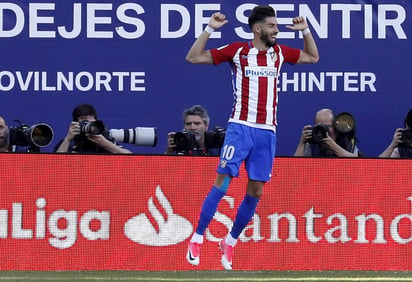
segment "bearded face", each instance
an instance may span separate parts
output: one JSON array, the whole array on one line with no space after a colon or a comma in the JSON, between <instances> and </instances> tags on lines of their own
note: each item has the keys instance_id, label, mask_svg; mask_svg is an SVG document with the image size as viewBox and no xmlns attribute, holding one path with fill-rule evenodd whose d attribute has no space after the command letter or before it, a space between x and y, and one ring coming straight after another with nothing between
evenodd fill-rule
<instances>
[{"instance_id":1,"label":"bearded face","mask_svg":"<svg viewBox=\"0 0 412 282\"><path fill-rule=\"evenodd\" d=\"M273 35L263 30L262 31L260 36L260 40L261 38L262 42L264 42L267 47L272 47L276 45L276 35Z\"/></svg>"}]
</instances>

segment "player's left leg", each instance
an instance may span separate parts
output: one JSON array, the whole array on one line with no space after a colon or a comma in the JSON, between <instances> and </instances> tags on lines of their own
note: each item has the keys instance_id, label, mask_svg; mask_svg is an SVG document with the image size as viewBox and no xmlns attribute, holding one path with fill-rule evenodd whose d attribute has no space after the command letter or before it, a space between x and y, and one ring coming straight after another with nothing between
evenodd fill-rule
<instances>
[{"instance_id":1,"label":"player's left leg","mask_svg":"<svg viewBox=\"0 0 412 282\"><path fill-rule=\"evenodd\" d=\"M237 212L233 226L230 232L225 239L222 239L220 243L220 247L223 253L221 260L222 265L226 269L232 269L232 260L235 246L238 238L241 233L253 217L261 195L263 190L264 182L258 181L248 180L248 191L240 205Z\"/></svg>"}]
</instances>

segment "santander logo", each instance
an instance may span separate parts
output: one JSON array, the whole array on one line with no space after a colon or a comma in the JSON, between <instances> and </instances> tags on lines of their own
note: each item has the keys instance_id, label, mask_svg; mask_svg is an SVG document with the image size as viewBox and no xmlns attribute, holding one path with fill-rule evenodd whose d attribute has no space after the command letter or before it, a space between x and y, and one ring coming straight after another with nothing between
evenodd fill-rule
<instances>
[{"instance_id":1,"label":"santander logo","mask_svg":"<svg viewBox=\"0 0 412 282\"><path fill-rule=\"evenodd\" d=\"M143 213L133 217L126 222L124 226L124 233L127 238L134 242L145 245L152 246L165 246L177 244L187 239L193 231L192 225L186 218L174 213L173 208L161 189L160 184L156 188L156 198L167 215L165 216L160 212L159 207L156 207L151 196L148 201L148 210L152 217L157 222L158 230L153 226L147 215Z\"/></svg>"}]
</instances>

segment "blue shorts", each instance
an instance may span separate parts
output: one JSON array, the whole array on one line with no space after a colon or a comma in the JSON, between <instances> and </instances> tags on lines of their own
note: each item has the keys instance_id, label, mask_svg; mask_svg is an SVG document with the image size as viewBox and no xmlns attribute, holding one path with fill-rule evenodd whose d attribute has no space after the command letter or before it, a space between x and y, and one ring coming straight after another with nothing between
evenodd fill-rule
<instances>
[{"instance_id":1,"label":"blue shorts","mask_svg":"<svg viewBox=\"0 0 412 282\"><path fill-rule=\"evenodd\" d=\"M245 162L245 166L249 179L259 181L270 181L273 163L275 155L276 145L276 135L274 131L264 129L254 128L246 125L230 122L228 125L223 146L221 150L219 164L217 169L217 173L235 177L239 176L239 170L242 163Z\"/></svg>"}]
</instances>

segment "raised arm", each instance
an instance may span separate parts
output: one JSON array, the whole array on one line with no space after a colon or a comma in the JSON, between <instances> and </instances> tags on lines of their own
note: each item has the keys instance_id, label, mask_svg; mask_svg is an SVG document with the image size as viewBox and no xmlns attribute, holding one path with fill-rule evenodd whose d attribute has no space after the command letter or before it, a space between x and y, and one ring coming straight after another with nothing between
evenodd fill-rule
<instances>
[{"instance_id":1,"label":"raised arm","mask_svg":"<svg viewBox=\"0 0 412 282\"><path fill-rule=\"evenodd\" d=\"M88 139L94 143L99 147L104 149L109 152L115 154L130 154L133 153L129 150L125 148L121 147L116 144L113 143L100 134L98 135L93 135L90 134L86 135Z\"/></svg>"},{"instance_id":2,"label":"raised arm","mask_svg":"<svg viewBox=\"0 0 412 282\"><path fill-rule=\"evenodd\" d=\"M379 156L379 157L384 158L388 158L393 157L392 154L394 151L397 146L398 148L399 143L403 142L402 141L401 139L402 133L402 128L397 128L394 133L391 143L388 146Z\"/></svg>"},{"instance_id":3,"label":"raised arm","mask_svg":"<svg viewBox=\"0 0 412 282\"><path fill-rule=\"evenodd\" d=\"M195 64L213 64L213 59L211 54L209 50L205 50L207 40L209 39L211 33L216 29L218 29L228 22L225 18L225 15L219 12L215 12L210 18L208 26L200 35L195 41L188 52L186 56L186 61Z\"/></svg>"},{"instance_id":4,"label":"raised arm","mask_svg":"<svg viewBox=\"0 0 412 282\"><path fill-rule=\"evenodd\" d=\"M294 154L294 156L305 156L305 148L306 144L312 137L312 126L310 125L305 125L303 129L301 135L298 145Z\"/></svg>"},{"instance_id":5,"label":"raised arm","mask_svg":"<svg viewBox=\"0 0 412 282\"><path fill-rule=\"evenodd\" d=\"M288 25L287 28L293 30L298 31L302 31L304 43L304 48L301 52L300 56L297 62L298 63L317 63L319 60L319 55L317 47L313 37L309 29L306 19L300 16L293 19L293 26Z\"/></svg>"},{"instance_id":6,"label":"raised arm","mask_svg":"<svg viewBox=\"0 0 412 282\"><path fill-rule=\"evenodd\" d=\"M70 126L66 135L64 139L60 144L56 151L58 153L68 153L70 145L70 143L74 138L76 135L80 134L80 127L78 122L71 122Z\"/></svg>"}]
</instances>

